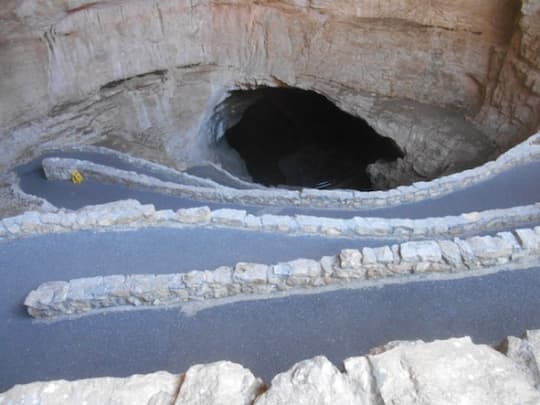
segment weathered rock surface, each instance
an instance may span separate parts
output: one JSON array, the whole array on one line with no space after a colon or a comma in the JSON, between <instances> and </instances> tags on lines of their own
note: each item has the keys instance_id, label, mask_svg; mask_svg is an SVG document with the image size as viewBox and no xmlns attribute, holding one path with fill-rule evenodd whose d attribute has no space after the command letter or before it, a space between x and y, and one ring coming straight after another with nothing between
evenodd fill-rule
<instances>
[{"instance_id":1,"label":"weathered rock surface","mask_svg":"<svg viewBox=\"0 0 540 405\"><path fill-rule=\"evenodd\" d=\"M530 382L540 390L540 330L534 330L532 331L527 331L522 338L508 337L503 341L499 347L499 350L517 363L528 377Z\"/></svg>"},{"instance_id":2,"label":"weathered rock surface","mask_svg":"<svg viewBox=\"0 0 540 405\"><path fill-rule=\"evenodd\" d=\"M255 405L282 405L295 404L302 405L345 404L367 404L366 395L347 375L340 372L326 357L319 356L312 359L299 362L286 372L278 375L272 381L271 388L255 401Z\"/></svg>"},{"instance_id":3,"label":"weathered rock surface","mask_svg":"<svg viewBox=\"0 0 540 405\"><path fill-rule=\"evenodd\" d=\"M240 365L228 362L216 362L216 363L205 365L197 365L192 367L187 371L178 396L175 405L192 404L235 405L250 405L256 397L265 387L261 380L255 378L251 372Z\"/></svg>"},{"instance_id":4,"label":"weathered rock surface","mask_svg":"<svg viewBox=\"0 0 540 405\"><path fill-rule=\"evenodd\" d=\"M395 347L378 355L368 356L371 365L376 387L383 403L404 405L421 404L454 405L461 404L540 404L540 393L529 383L520 369L514 362L487 346L473 344L469 338L463 338L429 343L419 342L400 343Z\"/></svg>"},{"instance_id":5,"label":"weathered rock surface","mask_svg":"<svg viewBox=\"0 0 540 405\"><path fill-rule=\"evenodd\" d=\"M99 378L74 381L64 381L38 382L25 385L18 385L0 395L0 404L6 405L25 404L53 405L64 404L126 404L138 404L169 405L174 402L181 382L180 376L164 372L158 372L147 375L137 375L127 378Z\"/></svg>"},{"instance_id":6,"label":"weathered rock surface","mask_svg":"<svg viewBox=\"0 0 540 405\"><path fill-rule=\"evenodd\" d=\"M531 356L516 355L515 349L507 350L508 357L486 345L476 345L468 338L452 339L427 343L422 341L406 342L393 342L373 350L368 356L348 358L344 362L344 372L339 371L326 357L320 356L294 364L289 370L274 377L269 389L248 370L237 364L223 362L192 366L182 377L163 372L123 379L113 378L101 378L71 382L65 381L42 382L16 386L0 395L0 404L100 404L131 405L145 404L208 405L289 405L330 405L339 404L374 405L389 404L412 405L535 405L540 404L540 392L535 387L529 370L538 370L538 352L540 331L528 331L523 340L529 346Z\"/></svg>"},{"instance_id":7,"label":"weathered rock surface","mask_svg":"<svg viewBox=\"0 0 540 405\"><path fill-rule=\"evenodd\" d=\"M34 154L42 147L95 142L169 164L217 159L211 146L249 102L222 104L228 90L285 85L314 90L326 96L343 109L366 119L378 132L395 140L407 155L393 170L393 176L431 177L473 165L531 134L540 124L540 94L538 0L488 2L480 0L453 2L419 0L274 2L159 0L126 2L119 0L11 0L4 4L0 13L0 170ZM392 179L384 176L378 181L390 187Z\"/></svg>"},{"instance_id":8,"label":"weathered rock surface","mask_svg":"<svg viewBox=\"0 0 540 405\"><path fill-rule=\"evenodd\" d=\"M344 360L345 372L341 374L325 357L318 357L298 363L288 371L275 377L269 390L256 400L255 405L320 404L398 404L402 405L417 404L449 405L466 404L540 404L540 395L516 363L487 346L473 344L469 338L430 342L396 342L374 352L378 354Z\"/></svg>"}]
</instances>

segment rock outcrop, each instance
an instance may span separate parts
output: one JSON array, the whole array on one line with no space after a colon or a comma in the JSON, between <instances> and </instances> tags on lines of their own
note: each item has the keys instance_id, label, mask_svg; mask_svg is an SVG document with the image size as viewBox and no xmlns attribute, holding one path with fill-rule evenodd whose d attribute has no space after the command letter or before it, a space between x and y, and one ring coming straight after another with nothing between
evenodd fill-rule
<instances>
[{"instance_id":1,"label":"rock outcrop","mask_svg":"<svg viewBox=\"0 0 540 405\"><path fill-rule=\"evenodd\" d=\"M539 331L528 331L523 339L509 338L513 343L506 346L506 356L488 346L474 344L470 338L452 339L427 343L422 341L406 342L393 342L373 350L368 356L348 358L344 362L344 372L339 371L329 360L322 356L300 362L274 378L269 389L248 370L237 364L222 362L194 366L181 376L163 372L123 379L102 378L70 382L64 381L42 382L16 386L0 395L0 404L38 403L42 405L75 403L131 405L144 404L208 405L221 404L287 405L292 404L320 405L347 404L372 405L389 404L412 405L463 405L467 404L518 405L536 405L540 403L540 393L535 387L539 363ZM516 345L527 346L527 356L516 354Z\"/></svg>"},{"instance_id":2,"label":"rock outcrop","mask_svg":"<svg viewBox=\"0 0 540 405\"><path fill-rule=\"evenodd\" d=\"M454 2L413 0L373 1L237 1L139 0L127 2L118 0L8 0L0 12L0 170L35 155L39 148L82 143L101 144L173 165L219 159L212 145L238 117L238 112L252 101L226 101L228 91L269 86L289 86L313 90L326 96L344 110L366 119L381 135L393 138L407 156L391 170L393 174L381 177L381 170L372 170L380 185L391 186L406 179L428 178L478 164L530 135L540 124L539 0L489 2L478 0Z\"/></svg>"},{"instance_id":3,"label":"rock outcrop","mask_svg":"<svg viewBox=\"0 0 540 405\"><path fill-rule=\"evenodd\" d=\"M534 330L532 331L527 331L522 338L513 337L509 337L504 340L499 347L499 350L517 363L529 378L530 383L540 389L540 365L539 361L540 357L540 330Z\"/></svg>"},{"instance_id":4,"label":"rock outcrop","mask_svg":"<svg viewBox=\"0 0 540 405\"><path fill-rule=\"evenodd\" d=\"M7 392L0 395L0 404L10 405L15 404L38 404L42 405L51 404L140 404L167 405L173 403L177 395L181 380L179 376L164 372L157 372L149 375L135 375L128 378L100 378L71 381L59 380L61 381L41 382L25 385L17 385Z\"/></svg>"},{"instance_id":5,"label":"rock outcrop","mask_svg":"<svg viewBox=\"0 0 540 405\"><path fill-rule=\"evenodd\" d=\"M229 362L218 362L213 364L201 365L197 365L190 368L185 375L180 391L175 403L176 405L189 404L237 405L250 405L265 387L260 379L256 379L250 371L237 364Z\"/></svg>"}]
</instances>

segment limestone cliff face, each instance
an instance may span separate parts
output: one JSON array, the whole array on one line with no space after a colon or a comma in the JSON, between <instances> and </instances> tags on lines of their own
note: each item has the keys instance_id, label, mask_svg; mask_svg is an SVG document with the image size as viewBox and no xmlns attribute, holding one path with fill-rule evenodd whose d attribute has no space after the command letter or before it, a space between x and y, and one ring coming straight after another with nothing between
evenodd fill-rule
<instances>
[{"instance_id":1,"label":"limestone cliff face","mask_svg":"<svg viewBox=\"0 0 540 405\"><path fill-rule=\"evenodd\" d=\"M101 143L148 158L179 165L213 157L212 142L223 133L233 111L223 103L229 90L254 88L261 85L298 87L319 92L347 111L364 118L381 134L392 137L408 155L400 165L421 177L429 177L469 166L480 159L486 159L531 134L540 124L540 0L462 0L450 2L442 0L288 0L282 1L200 0L6 0L0 14L0 169L35 154L38 147L77 143Z\"/></svg>"}]
</instances>

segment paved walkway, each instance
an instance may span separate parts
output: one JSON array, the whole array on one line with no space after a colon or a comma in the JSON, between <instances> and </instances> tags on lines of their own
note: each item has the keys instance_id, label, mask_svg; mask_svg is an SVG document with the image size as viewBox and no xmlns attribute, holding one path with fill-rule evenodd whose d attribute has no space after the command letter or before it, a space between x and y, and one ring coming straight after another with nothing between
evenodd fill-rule
<instances>
[{"instance_id":1,"label":"paved walkway","mask_svg":"<svg viewBox=\"0 0 540 405\"><path fill-rule=\"evenodd\" d=\"M294 362L322 353L338 364L346 357L363 354L372 347L397 339L430 339L469 335L479 342L495 342L507 335L518 334L527 328L540 328L540 273L539 269L505 272L483 277L472 277L449 281L425 281L356 290L342 290L329 293L233 303L204 310L188 317L176 309L117 312L46 324L32 321L23 313L22 300L28 291L44 280L123 272L154 272L183 271L204 265L231 264L239 260L269 260L269 255L284 260L295 257L295 251L288 244L269 236L254 240L237 232L229 232L195 235L184 231L152 229L125 233L84 233L39 237L0 244L0 267L3 279L0 292L3 302L0 311L3 326L0 330L0 392L17 383L60 378L71 379L102 376L123 376L163 369L175 372L185 371L192 364L226 359L242 363L267 381L278 372L288 369ZM313 256L334 252L346 241L329 242L315 238L301 238L298 242L313 250Z\"/></svg>"},{"instance_id":2,"label":"paved walkway","mask_svg":"<svg viewBox=\"0 0 540 405\"><path fill-rule=\"evenodd\" d=\"M69 182L46 180L40 166L41 159L20 167L17 171L21 179L21 187L25 192L45 198L56 206L75 209L91 204L99 204L122 199L134 198L143 203L152 203L159 209L174 209L205 205L215 208L241 208L255 214L269 213L290 215L299 214L346 218L355 216L421 218L454 215L468 212L533 204L540 201L540 161L534 162L518 167L479 184L471 186L439 198L382 209L356 210L340 210L259 206L243 206L236 204L224 204L192 200L187 198L174 197L152 192L142 191L119 185L102 184L92 181L86 181L81 185L74 185ZM116 162L114 158L93 153L77 153L64 154L73 158L82 158L128 170L133 170L133 166L120 162Z\"/></svg>"},{"instance_id":3,"label":"paved walkway","mask_svg":"<svg viewBox=\"0 0 540 405\"><path fill-rule=\"evenodd\" d=\"M540 269L507 272L450 281L425 281L371 288L229 304L202 311L189 318L177 309L118 312L47 324L34 322L25 314L22 303L27 293L43 282L89 276L124 273L164 273L213 268L242 261L272 263L302 257L319 258L346 248L388 244L391 240L356 240L303 237L225 230L190 230L154 228L127 232L80 232L71 234L49 235L0 243L0 273L2 277L0 315L4 325L0 331L0 392L15 384L46 379L121 376L164 369L175 372L185 371L191 364L226 359L242 363L267 381L275 374L289 368L294 362L322 353L337 363L347 356L364 354L369 348L397 339L430 339L471 334L478 342L495 342L505 336L519 333L528 328L540 328ZM540 161L513 170L488 181L439 199L382 210L372 210L360 213L371 216L421 217L457 214L462 212L529 204L540 200ZM19 169L23 190L47 198L55 205L73 208L125 198L136 198L145 203L154 203L159 209L195 206L200 202L87 181L81 186L45 180L35 162ZM343 217L356 215L361 212L257 207L249 207L251 212L322 214ZM214 208L223 204L207 204Z\"/></svg>"}]
</instances>

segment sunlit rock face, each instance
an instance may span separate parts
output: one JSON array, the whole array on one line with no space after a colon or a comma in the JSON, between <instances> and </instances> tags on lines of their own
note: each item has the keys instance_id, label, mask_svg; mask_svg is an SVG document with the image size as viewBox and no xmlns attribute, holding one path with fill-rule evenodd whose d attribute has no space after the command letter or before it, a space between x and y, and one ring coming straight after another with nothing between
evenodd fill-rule
<instances>
[{"instance_id":1,"label":"sunlit rock face","mask_svg":"<svg viewBox=\"0 0 540 405\"><path fill-rule=\"evenodd\" d=\"M0 170L37 154L40 148L84 143L101 144L178 167L208 160L219 162L222 157L216 143L240 117L235 105L245 109L251 101L230 100L230 92L267 86L306 89L321 94L345 112L364 119L378 134L393 139L405 156L393 163L375 163L369 170L377 188L386 188L420 179L431 178L482 163L534 132L540 126L540 1L424 0L241 1L153 0L5 0L0 11Z\"/></svg>"}]
</instances>

